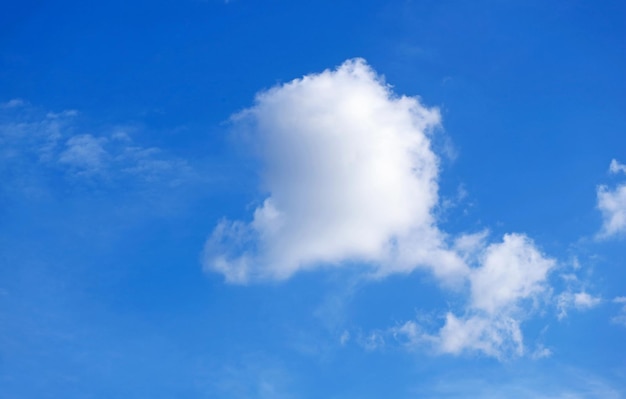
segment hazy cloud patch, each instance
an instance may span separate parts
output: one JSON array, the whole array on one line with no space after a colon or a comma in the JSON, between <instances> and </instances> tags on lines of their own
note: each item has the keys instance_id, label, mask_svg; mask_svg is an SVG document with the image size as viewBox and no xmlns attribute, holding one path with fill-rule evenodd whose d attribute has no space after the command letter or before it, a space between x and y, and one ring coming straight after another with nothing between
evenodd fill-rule
<instances>
[{"instance_id":1,"label":"hazy cloud patch","mask_svg":"<svg viewBox=\"0 0 626 399\"><path fill-rule=\"evenodd\" d=\"M160 181L174 184L193 172L185 160L167 154L159 148L142 146L134 143L129 129L122 126L110 128L89 128L81 121L79 112L75 110L67 110L59 112L42 111L21 100L12 100L0 106L0 167L6 170L19 169L23 171L23 175L37 171L60 172L68 178L102 183L133 179L146 182Z\"/></svg>"}]
</instances>

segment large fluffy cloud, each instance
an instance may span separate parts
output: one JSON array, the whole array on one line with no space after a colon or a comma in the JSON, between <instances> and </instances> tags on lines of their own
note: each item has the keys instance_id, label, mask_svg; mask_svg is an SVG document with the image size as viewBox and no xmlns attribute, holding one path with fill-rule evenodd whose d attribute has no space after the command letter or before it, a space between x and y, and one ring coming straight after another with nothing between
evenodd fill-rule
<instances>
[{"instance_id":1,"label":"large fluffy cloud","mask_svg":"<svg viewBox=\"0 0 626 399\"><path fill-rule=\"evenodd\" d=\"M224 221L216 228L206 247L205 267L223 273L230 282L242 282L257 278L281 279L301 270L353 261L365 264L381 274L397 271L408 271L420 265L430 266L443 278L452 279L467 272L464 263L454 252L447 250L442 233L434 226L433 209L437 203L438 158L432 151L429 133L441 123L438 109L423 106L418 98L395 95L387 84L361 59L347 61L335 70L309 75L258 94L255 105L234 117L235 123L249 127L263 165L262 183L268 194L262 205L255 210L250 222Z\"/></svg>"},{"instance_id":2,"label":"large fluffy cloud","mask_svg":"<svg viewBox=\"0 0 626 399\"><path fill-rule=\"evenodd\" d=\"M413 345L428 343L441 353L479 352L496 357L528 353L524 345L521 325L551 293L548 281L549 274L556 266L556 261L543 254L531 239L522 234L505 234L501 242L488 243L486 231L452 237L439 229L433 212L438 205L439 160L431 147L432 131L441 124L438 109L425 107L418 98L395 95L387 84L361 59L347 61L336 69L306 76L257 94L255 105L232 117L237 129L245 130L261 161L263 199L247 221L221 220L205 245L204 268L220 273L231 283L285 279L300 271L323 267L360 266L373 276L409 272L420 267L428 268L442 283L453 283L458 292L467 294L464 305L446 312L442 326L427 329L412 320L387 331ZM376 346L384 336L375 332Z\"/></svg>"}]
</instances>

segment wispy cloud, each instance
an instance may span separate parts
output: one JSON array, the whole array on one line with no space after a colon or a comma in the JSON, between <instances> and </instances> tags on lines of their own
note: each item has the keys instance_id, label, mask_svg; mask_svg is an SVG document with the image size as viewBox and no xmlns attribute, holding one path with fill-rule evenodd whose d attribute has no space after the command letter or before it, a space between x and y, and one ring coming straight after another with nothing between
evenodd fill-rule
<instances>
[{"instance_id":1,"label":"wispy cloud","mask_svg":"<svg viewBox=\"0 0 626 399\"><path fill-rule=\"evenodd\" d=\"M513 376L502 370L486 370L482 368L480 372L475 372L466 370L462 373L450 373L429 384L422 383L419 387L414 390L416 397L425 398L440 398L459 399L463 398L494 399L504 398L517 399L535 398L540 399L619 399L623 397L620 389L590 370L573 369L562 364L553 364L553 371L544 375L534 370L523 372L517 371Z\"/></svg>"},{"instance_id":2,"label":"wispy cloud","mask_svg":"<svg viewBox=\"0 0 626 399\"><path fill-rule=\"evenodd\" d=\"M587 310L596 307L602 302L601 298L592 295L584 291L578 292L565 291L557 297L558 318L562 319L567 316L568 309Z\"/></svg>"},{"instance_id":3,"label":"wispy cloud","mask_svg":"<svg viewBox=\"0 0 626 399\"><path fill-rule=\"evenodd\" d=\"M211 396L215 395L222 398L237 399L257 398L262 399L293 399L297 397L293 392L291 374L283 364L265 355L257 354L250 354L242 357L241 362L233 361L225 364L213 365L210 370L202 376L204 381L199 382Z\"/></svg>"},{"instance_id":4,"label":"wispy cloud","mask_svg":"<svg viewBox=\"0 0 626 399\"><path fill-rule=\"evenodd\" d=\"M90 175L102 173L108 159L108 154L104 147L106 143L107 139L102 137L96 138L89 134L84 134L71 137L65 143L65 149L58 155L58 162L66 165L72 170L76 171L76 174L83 174Z\"/></svg>"},{"instance_id":5,"label":"wispy cloud","mask_svg":"<svg viewBox=\"0 0 626 399\"><path fill-rule=\"evenodd\" d=\"M0 108L15 108L23 106L27 103L21 99L17 98L16 99L12 99L6 102L2 103L0 103Z\"/></svg>"},{"instance_id":6,"label":"wispy cloud","mask_svg":"<svg viewBox=\"0 0 626 399\"><path fill-rule=\"evenodd\" d=\"M621 307L619 313L615 316L612 319L613 322L621 325L626 326L626 296L621 296L613 299L613 303L617 304Z\"/></svg>"},{"instance_id":7,"label":"wispy cloud","mask_svg":"<svg viewBox=\"0 0 626 399\"><path fill-rule=\"evenodd\" d=\"M19 169L22 173L13 175L13 179L20 179L20 176L38 168L52 173L59 172L67 178L75 180L85 180L101 184L128 179L145 182L158 181L174 184L192 173L190 165L184 160L168 154L156 147L146 147L136 144L131 137L132 128L121 126L106 128L86 125L77 110L67 110L59 112L42 111L21 100L11 100L0 107L0 165L6 170Z\"/></svg>"}]
</instances>

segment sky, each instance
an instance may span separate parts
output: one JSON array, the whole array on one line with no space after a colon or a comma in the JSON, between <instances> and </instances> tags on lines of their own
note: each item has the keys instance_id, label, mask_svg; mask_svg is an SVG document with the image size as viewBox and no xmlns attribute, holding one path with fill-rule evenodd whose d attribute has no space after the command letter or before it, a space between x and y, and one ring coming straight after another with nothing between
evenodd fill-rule
<instances>
[{"instance_id":1,"label":"sky","mask_svg":"<svg viewBox=\"0 0 626 399\"><path fill-rule=\"evenodd\" d=\"M626 398L626 272L626 5L619 1L560 0L386 1L181 0L89 2L30 0L0 2L0 398L222 398L227 399Z\"/></svg>"}]
</instances>

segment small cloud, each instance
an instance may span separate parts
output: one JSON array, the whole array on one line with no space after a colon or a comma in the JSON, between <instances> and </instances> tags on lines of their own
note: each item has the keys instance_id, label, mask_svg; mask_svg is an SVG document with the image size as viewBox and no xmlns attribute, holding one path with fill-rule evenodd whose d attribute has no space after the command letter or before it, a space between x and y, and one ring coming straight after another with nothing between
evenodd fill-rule
<instances>
[{"instance_id":1,"label":"small cloud","mask_svg":"<svg viewBox=\"0 0 626 399\"><path fill-rule=\"evenodd\" d=\"M66 149L60 154L58 159L60 163L68 166L78 175L92 175L101 173L106 166L108 155L104 147L107 140L104 138L96 138L88 133L83 135L73 136L66 141Z\"/></svg>"},{"instance_id":2,"label":"small cloud","mask_svg":"<svg viewBox=\"0 0 626 399\"><path fill-rule=\"evenodd\" d=\"M626 304L626 297L620 296L621 297L617 297L613 299L613 302L616 303L621 303L619 304L623 303Z\"/></svg>"},{"instance_id":3,"label":"small cloud","mask_svg":"<svg viewBox=\"0 0 626 399\"><path fill-rule=\"evenodd\" d=\"M341 346L345 346L350 339L350 335L349 331L345 330L344 330L341 335L339 340L341 345Z\"/></svg>"},{"instance_id":4,"label":"small cloud","mask_svg":"<svg viewBox=\"0 0 626 399\"><path fill-rule=\"evenodd\" d=\"M574 304L576 308L581 309L589 309L594 307L601 303L601 298L597 297L594 297L589 294L585 292L582 292L574 294Z\"/></svg>"},{"instance_id":5,"label":"small cloud","mask_svg":"<svg viewBox=\"0 0 626 399\"><path fill-rule=\"evenodd\" d=\"M456 355L467 353L478 353L499 359L521 356L526 354L521 324L535 309L536 304L550 292L547 282L548 274L554 269L556 262L542 254L530 239L521 234L506 234L501 243L486 244L486 231L472 235L462 236L455 242L455 248L464 255L467 260L476 265L471 270L469 277L470 296L461 315L457 316L452 312L446 312L444 324L436 333L429 333L414 321L409 321L399 327L394 327L391 332L396 340L411 348L424 345L432 347L437 353ZM538 353L530 353L531 358Z\"/></svg>"},{"instance_id":6,"label":"small cloud","mask_svg":"<svg viewBox=\"0 0 626 399\"><path fill-rule=\"evenodd\" d=\"M599 186L597 190L597 207L601 212L603 221L601 230L598 234L598 239L605 239L614 236L626 233L626 183L622 183L613 189L605 185ZM626 173L626 166L613 159L610 164L609 171L615 174L622 172Z\"/></svg>"},{"instance_id":7,"label":"small cloud","mask_svg":"<svg viewBox=\"0 0 626 399\"><path fill-rule=\"evenodd\" d=\"M507 316L493 318L486 315L475 315L459 318L448 312L444 325L436 337L437 349L443 353L458 355L464 352L480 352L486 355L500 359L513 355L520 356L524 353L523 339L519 321Z\"/></svg>"},{"instance_id":8,"label":"small cloud","mask_svg":"<svg viewBox=\"0 0 626 399\"><path fill-rule=\"evenodd\" d=\"M379 331L374 331L369 334L364 336L359 336L357 341L359 345L368 351L372 351L380 349L385 346L385 342L383 332Z\"/></svg>"},{"instance_id":9,"label":"small cloud","mask_svg":"<svg viewBox=\"0 0 626 399\"><path fill-rule=\"evenodd\" d=\"M399 342L404 346L410 349L416 348L422 344L426 341L428 341L428 337L417 323L413 321L408 321L403 324L399 326L390 328L390 332L394 339Z\"/></svg>"},{"instance_id":10,"label":"small cloud","mask_svg":"<svg viewBox=\"0 0 626 399\"><path fill-rule=\"evenodd\" d=\"M483 251L486 246L487 240L489 234L489 230L483 230L476 233L468 233L459 235L453 242L453 246L454 250L467 260L475 258Z\"/></svg>"},{"instance_id":11,"label":"small cloud","mask_svg":"<svg viewBox=\"0 0 626 399\"><path fill-rule=\"evenodd\" d=\"M578 282L578 277L576 274L572 273L565 273L560 275L561 279L567 283L574 283Z\"/></svg>"},{"instance_id":12,"label":"small cloud","mask_svg":"<svg viewBox=\"0 0 626 399\"><path fill-rule=\"evenodd\" d=\"M551 357L553 353L552 352L551 350L547 348L542 345L539 345L533 353L532 351L531 358L534 359L541 359Z\"/></svg>"},{"instance_id":13,"label":"small cloud","mask_svg":"<svg viewBox=\"0 0 626 399\"><path fill-rule=\"evenodd\" d=\"M558 312L557 316L560 321L567 316L567 311L570 309L575 309L581 311L587 310L598 306L603 300L599 297L595 297L584 291L575 293L571 291L567 291L560 294L556 299Z\"/></svg>"},{"instance_id":14,"label":"small cloud","mask_svg":"<svg viewBox=\"0 0 626 399\"><path fill-rule=\"evenodd\" d=\"M72 109L68 110L65 110L61 112L55 113L57 112L49 112L46 114L46 118L51 119L57 119L69 117L74 117L78 115L79 114L77 110L73 110Z\"/></svg>"},{"instance_id":15,"label":"small cloud","mask_svg":"<svg viewBox=\"0 0 626 399\"><path fill-rule=\"evenodd\" d=\"M626 173L626 165L619 163L616 159L612 159L609 169L610 173L615 174L622 172L622 173Z\"/></svg>"},{"instance_id":16,"label":"small cloud","mask_svg":"<svg viewBox=\"0 0 626 399\"><path fill-rule=\"evenodd\" d=\"M480 268L472 270L471 281L472 308L491 314L496 314L518 306L520 301L535 298L546 291L547 276L549 272L556 264L555 260L545 257L528 237L518 234L508 234L503 237L503 242L489 245L485 251Z\"/></svg>"},{"instance_id":17,"label":"small cloud","mask_svg":"<svg viewBox=\"0 0 626 399\"><path fill-rule=\"evenodd\" d=\"M617 235L622 234L626 232L626 184L621 184L614 189L610 189L606 186L600 186L597 191L597 208L601 211L603 222L602 228L597 238L606 238Z\"/></svg>"},{"instance_id":18,"label":"small cloud","mask_svg":"<svg viewBox=\"0 0 626 399\"><path fill-rule=\"evenodd\" d=\"M4 103L0 103L0 108L17 108L25 105L26 104L22 99L16 98L17 99L12 99Z\"/></svg>"},{"instance_id":19,"label":"small cloud","mask_svg":"<svg viewBox=\"0 0 626 399\"><path fill-rule=\"evenodd\" d=\"M614 298L612 302L621 305L621 308L619 312L616 316L611 319L613 323L619 324L625 326L626 328L626 296L622 296Z\"/></svg>"},{"instance_id":20,"label":"small cloud","mask_svg":"<svg viewBox=\"0 0 626 399\"><path fill-rule=\"evenodd\" d=\"M228 399L253 398L266 399L294 399L293 388L294 383L292 374L286 366L281 362L262 354L249 354L243 356L237 361L232 361L228 363L214 364L208 367L207 376L202 380L207 382L206 390L211 393L210 397L216 397Z\"/></svg>"},{"instance_id":21,"label":"small cloud","mask_svg":"<svg viewBox=\"0 0 626 399\"><path fill-rule=\"evenodd\" d=\"M119 141L128 143L132 142L132 140L129 134L125 130L121 129L116 129L111 135L111 139L115 141Z\"/></svg>"}]
</instances>

